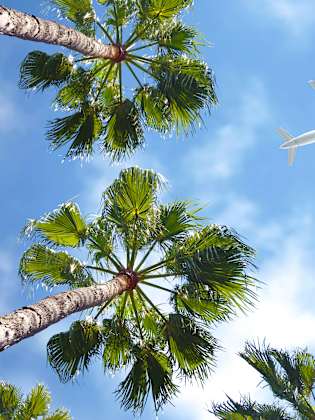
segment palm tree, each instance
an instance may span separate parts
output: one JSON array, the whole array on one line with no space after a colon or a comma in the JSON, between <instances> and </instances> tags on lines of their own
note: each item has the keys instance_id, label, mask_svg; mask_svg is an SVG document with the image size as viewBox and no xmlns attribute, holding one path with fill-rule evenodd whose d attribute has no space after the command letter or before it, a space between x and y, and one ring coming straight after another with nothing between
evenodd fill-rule
<instances>
[{"instance_id":1,"label":"palm tree","mask_svg":"<svg viewBox=\"0 0 315 420\"><path fill-rule=\"evenodd\" d=\"M291 353L285 350L278 350L264 344L262 346L253 344L247 343L244 352L240 353L241 357L255 369L259 372L262 377L264 383L269 387L276 398L285 402L285 406L278 405L278 401L272 404L260 404L251 400L249 397L242 397L241 401L237 402L230 398L224 404L213 404L211 412L216 415L219 419L230 420L239 420L243 419L250 420L300 420L315 419L314 393L315 381L315 359L313 355L304 350L296 350Z\"/></svg>"},{"instance_id":2,"label":"palm tree","mask_svg":"<svg viewBox=\"0 0 315 420\"><path fill-rule=\"evenodd\" d=\"M22 394L19 389L12 385L0 381L0 416L1 420L55 420L71 420L70 414L65 409L58 409L49 415L49 408L51 401L51 397L46 388L42 385L38 385L32 389L30 393L25 398Z\"/></svg>"},{"instance_id":3,"label":"palm tree","mask_svg":"<svg viewBox=\"0 0 315 420\"><path fill-rule=\"evenodd\" d=\"M163 134L190 130L202 121L202 110L209 110L217 101L214 86L214 75L205 63L201 61L198 47L203 44L200 40L200 35L193 27L185 25L181 20L182 12L191 4L193 0L98 0L98 8L102 20L97 17L96 10L90 0L50 0L51 5L58 7L61 15L74 25L73 29L0 6L0 33L28 39L62 45L74 50L75 56L70 58L62 53L48 54L41 51L32 51L22 62L20 74L20 88L41 91L53 86L59 89L53 104L56 109L68 112L67 116L57 118L50 122L47 135L53 149L68 146L67 156L71 158L89 156L93 151L95 142L99 140L101 150L115 161L131 154L144 143L144 129L149 128Z\"/></svg>"},{"instance_id":4,"label":"palm tree","mask_svg":"<svg viewBox=\"0 0 315 420\"><path fill-rule=\"evenodd\" d=\"M48 360L63 382L76 378L79 371L84 372L94 357L101 356L106 370L114 372L129 367L129 373L116 392L124 408L142 411L150 391L157 410L179 391L173 380L175 374L182 378L204 382L212 370L217 342L210 331L216 322L227 320L238 312L251 306L255 298L255 280L248 274L254 255L253 250L242 242L236 233L226 227L213 224L205 226L199 214L200 209L185 200L163 205L158 200L158 194L165 183L161 175L134 167L122 171L117 179L104 191L101 215L88 222L81 214L77 205L70 202L63 204L56 210L37 220L30 220L23 233L37 240L25 252L21 260L20 271L25 284L43 285L49 288L64 287L68 290L0 318L0 348L2 349L38 332L72 313L93 308L85 320L75 321L68 331L53 336L48 343ZM65 247L76 248L88 262L81 261L65 251Z\"/></svg>"}]
</instances>

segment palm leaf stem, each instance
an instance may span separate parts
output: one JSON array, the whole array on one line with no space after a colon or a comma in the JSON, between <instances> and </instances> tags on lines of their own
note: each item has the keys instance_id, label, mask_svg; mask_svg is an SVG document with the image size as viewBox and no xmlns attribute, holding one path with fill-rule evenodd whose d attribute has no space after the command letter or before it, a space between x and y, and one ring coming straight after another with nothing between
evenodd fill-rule
<instances>
[{"instance_id":1,"label":"palm leaf stem","mask_svg":"<svg viewBox=\"0 0 315 420\"><path fill-rule=\"evenodd\" d=\"M144 340L144 339L140 322L139 316L134 299L134 293L132 290L130 293L130 297L132 305L136 320L138 326L141 339Z\"/></svg>"},{"instance_id":2,"label":"palm leaf stem","mask_svg":"<svg viewBox=\"0 0 315 420\"><path fill-rule=\"evenodd\" d=\"M95 98L95 100L96 102L99 97L107 81L114 64L115 63L111 63L109 68L100 86L98 90L98 92Z\"/></svg>"},{"instance_id":3,"label":"palm leaf stem","mask_svg":"<svg viewBox=\"0 0 315 420\"><path fill-rule=\"evenodd\" d=\"M99 249L104 252L104 257L108 258L119 272L123 267L123 265L116 256L115 254L111 253L107 253L104 249L100 247L98 243L91 238L88 239ZM111 256L110 254L111 254L113 255ZM115 260L116 258L116 262Z\"/></svg>"},{"instance_id":4,"label":"palm leaf stem","mask_svg":"<svg viewBox=\"0 0 315 420\"><path fill-rule=\"evenodd\" d=\"M89 75L89 80L93 79L97 74L110 64L111 64L111 61L107 61L104 65L97 69Z\"/></svg>"},{"instance_id":5,"label":"palm leaf stem","mask_svg":"<svg viewBox=\"0 0 315 420\"><path fill-rule=\"evenodd\" d=\"M116 7L115 2L113 2L113 6L115 19L116 37L116 44L120 44L119 26L118 23L117 11Z\"/></svg>"},{"instance_id":6,"label":"palm leaf stem","mask_svg":"<svg viewBox=\"0 0 315 420\"><path fill-rule=\"evenodd\" d=\"M154 284L144 281L141 281L141 285L142 284L155 288L159 289L172 294L176 294L178 293L170 289Z\"/></svg>"},{"instance_id":7,"label":"palm leaf stem","mask_svg":"<svg viewBox=\"0 0 315 420\"><path fill-rule=\"evenodd\" d=\"M123 299L121 310L120 317L123 318L125 309L126 308L126 304L129 296L129 293L125 292Z\"/></svg>"},{"instance_id":8,"label":"palm leaf stem","mask_svg":"<svg viewBox=\"0 0 315 420\"><path fill-rule=\"evenodd\" d=\"M86 268L94 270L99 271L113 275L117 275L117 272L99 267L95 266L89 266L89 265L84 268Z\"/></svg>"},{"instance_id":9,"label":"palm leaf stem","mask_svg":"<svg viewBox=\"0 0 315 420\"><path fill-rule=\"evenodd\" d=\"M128 60L127 58L127 61L131 61L132 64L137 67L144 72L151 76L152 78L157 79L157 77L152 73L144 67L140 65L140 64L135 61L135 60L139 60L138 59L132 60Z\"/></svg>"},{"instance_id":10,"label":"palm leaf stem","mask_svg":"<svg viewBox=\"0 0 315 420\"><path fill-rule=\"evenodd\" d=\"M153 17L151 21L146 25L144 27L137 35L135 30L127 40L125 44L126 49L127 48L132 44L139 40L141 37L152 24L152 22L159 16L159 12L155 17Z\"/></svg>"},{"instance_id":11,"label":"palm leaf stem","mask_svg":"<svg viewBox=\"0 0 315 420\"><path fill-rule=\"evenodd\" d=\"M170 277L174 277L182 275L182 273L173 273L171 274L162 274L150 275L146 275L145 278L147 279L164 278Z\"/></svg>"},{"instance_id":12,"label":"palm leaf stem","mask_svg":"<svg viewBox=\"0 0 315 420\"><path fill-rule=\"evenodd\" d=\"M154 241L151 245L147 252L146 253L143 257L141 261L140 261L138 265L135 269L136 273L138 271L147 259L153 250L157 243L157 241Z\"/></svg>"},{"instance_id":13,"label":"palm leaf stem","mask_svg":"<svg viewBox=\"0 0 315 420\"><path fill-rule=\"evenodd\" d=\"M165 316L157 307L143 291L140 287L137 287L137 289L139 292L143 297L149 304L159 315L161 317L167 322L167 318Z\"/></svg>"},{"instance_id":14,"label":"palm leaf stem","mask_svg":"<svg viewBox=\"0 0 315 420\"><path fill-rule=\"evenodd\" d=\"M114 45L115 43L113 39L109 33L103 26L101 23L96 20L96 23L98 26L106 36L110 42L110 43Z\"/></svg>"},{"instance_id":15,"label":"palm leaf stem","mask_svg":"<svg viewBox=\"0 0 315 420\"><path fill-rule=\"evenodd\" d=\"M143 270L138 273L139 275L143 275L152 271L154 271L165 266L165 264L171 261L173 261L173 258L169 258L164 260L163 260L158 263L154 264L155 265L150 266Z\"/></svg>"},{"instance_id":16,"label":"palm leaf stem","mask_svg":"<svg viewBox=\"0 0 315 420\"><path fill-rule=\"evenodd\" d=\"M131 66L128 62L125 62L126 65L129 70L139 85L141 89L142 88L143 90L143 86L141 82L134 71Z\"/></svg>"},{"instance_id":17,"label":"palm leaf stem","mask_svg":"<svg viewBox=\"0 0 315 420\"><path fill-rule=\"evenodd\" d=\"M95 57L85 57L80 59L74 60L74 63L77 63L85 61L97 60L99 58Z\"/></svg>"},{"instance_id":18,"label":"palm leaf stem","mask_svg":"<svg viewBox=\"0 0 315 420\"><path fill-rule=\"evenodd\" d=\"M118 64L119 68L119 85L120 99L121 104L123 99L123 94L122 77L122 64L120 63Z\"/></svg>"},{"instance_id":19,"label":"palm leaf stem","mask_svg":"<svg viewBox=\"0 0 315 420\"><path fill-rule=\"evenodd\" d=\"M151 47L152 46L158 45L158 42L154 42L147 44L140 47L135 48L128 50L128 53L141 50L147 48Z\"/></svg>"},{"instance_id":20,"label":"palm leaf stem","mask_svg":"<svg viewBox=\"0 0 315 420\"><path fill-rule=\"evenodd\" d=\"M108 301L102 306L94 317L94 321L95 319L96 321L101 314L113 300L115 298L113 298Z\"/></svg>"},{"instance_id":21,"label":"palm leaf stem","mask_svg":"<svg viewBox=\"0 0 315 420\"><path fill-rule=\"evenodd\" d=\"M127 55L131 57L131 58L136 59L139 61L144 61L142 62L150 63L150 64L155 62L155 60L145 57L136 55L134 54L129 54Z\"/></svg>"}]
</instances>

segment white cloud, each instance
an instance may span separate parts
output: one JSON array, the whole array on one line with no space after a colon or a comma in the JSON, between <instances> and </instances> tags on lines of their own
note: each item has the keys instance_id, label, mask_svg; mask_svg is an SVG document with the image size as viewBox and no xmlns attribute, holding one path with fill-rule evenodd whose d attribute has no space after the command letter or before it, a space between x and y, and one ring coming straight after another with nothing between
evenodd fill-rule
<instances>
[{"instance_id":1,"label":"white cloud","mask_svg":"<svg viewBox=\"0 0 315 420\"><path fill-rule=\"evenodd\" d=\"M215 336L219 338L226 351L218 353L218 362L216 371L203 389L196 386L188 386L182 390L180 397L176 402L176 410L189 411L191 420L209 420L213 418L206 409L212 401L220 402L226 399L225 393L238 400L241 394L250 394L254 400L266 401L271 398L267 390L257 386L260 381L259 375L235 354L244 349L245 340L264 340L276 347L284 347L289 349L308 346L311 350L315 349L315 338L313 332L315 317L312 305L306 305L310 295L314 296L315 287L314 276L315 271L311 232L314 227L312 218L307 215L298 219L294 215L283 224L272 222L260 228L255 222L258 212L252 210L255 206L249 206L250 214L247 226L252 237L257 236L260 248L266 251L266 256L260 264L259 278L266 283L262 288L256 310L246 316L240 317L231 323L223 325L215 331Z\"/></svg>"},{"instance_id":2,"label":"white cloud","mask_svg":"<svg viewBox=\"0 0 315 420\"><path fill-rule=\"evenodd\" d=\"M241 170L245 159L248 155L249 149L253 147L257 141L258 137L258 132L270 119L269 108L264 87L260 81L254 79L238 101L231 103L226 113L229 122L223 125L212 135L208 135L205 141L197 147L191 147L184 165L190 170L192 177L199 181L209 181L209 178L227 180Z\"/></svg>"},{"instance_id":3,"label":"white cloud","mask_svg":"<svg viewBox=\"0 0 315 420\"><path fill-rule=\"evenodd\" d=\"M254 1L250 0L245 0L245 3L255 9L258 13L262 13L276 19L285 29L290 31L292 35L296 36L300 38L306 34L309 35L308 30L311 28L315 21L314 4L312 0L258 0Z\"/></svg>"}]
</instances>

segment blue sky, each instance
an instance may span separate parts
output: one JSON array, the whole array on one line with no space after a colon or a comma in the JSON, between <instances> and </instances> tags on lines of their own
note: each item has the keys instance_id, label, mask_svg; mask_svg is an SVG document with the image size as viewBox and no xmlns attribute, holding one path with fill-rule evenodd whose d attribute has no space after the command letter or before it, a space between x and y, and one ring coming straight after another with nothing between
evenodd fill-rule
<instances>
[{"instance_id":1,"label":"blue sky","mask_svg":"<svg viewBox=\"0 0 315 420\"><path fill-rule=\"evenodd\" d=\"M203 50L207 61L216 73L219 103L204 127L188 138L159 139L157 135L147 134L147 147L121 166L111 166L106 159L97 156L87 164L77 161L62 163L62 153L51 153L44 138L46 121L53 117L48 94L27 95L17 88L19 62L34 48L54 49L0 36L0 183L1 187L0 286L0 314L36 300L41 294L29 297L21 287L17 272L19 258L25 246L17 237L27 218L39 217L65 200L75 198L85 214L96 213L101 193L122 168L135 164L157 170L168 178L170 188L164 199L195 199L205 204L205 214L211 221L231 225L257 249L258 278L265 283L259 294L260 300L255 311L219 328L214 332L224 349L218 357L217 369L204 388L182 384L180 396L158 416L162 419L191 420L212 419L205 409L210 400L223 400L225 392L237 398L241 392L266 400L270 397L266 391L256 387L260 378L235 355L243 348L246 339L264 338L274 346L307 347L315 353L314 322L315 260L314 239L315 234L314 165L315 149L312 145L299 149L294 167L288 169L286 153L278 147L281 141L274 130L281 125L294 135L314 128L315 93L306 82L315 78L314 38L315 34L313 0L211 0L199 0L186 18L204 33L214 47ZM50 388L56 405L68 407L76 420L131 419L131 414L121 411L112 394L119 380L104 375L100 364L95 363L91 371L74 384L61 385L46 362L45 344L53 333L66 329L71 320L67 320L4 352L0 358L0 377L21 386L25 391L37 382L43 382ZM5 5L43 16L44 7L33 0L4 0ZM150 405L142 418L150 420L156 418Z\"/></svg>"}]
</instances>

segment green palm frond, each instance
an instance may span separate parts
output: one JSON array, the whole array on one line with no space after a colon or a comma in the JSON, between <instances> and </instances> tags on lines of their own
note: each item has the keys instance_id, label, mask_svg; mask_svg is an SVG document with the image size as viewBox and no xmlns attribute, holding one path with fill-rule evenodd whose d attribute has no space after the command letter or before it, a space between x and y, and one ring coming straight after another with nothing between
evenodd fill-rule
<instances>
[{"instance_id":1,"label":"green palm frond","mask_svg":"<svg viewBox=\"0 0 315 420\"><path fill-rule=\"evenodd\" d=\"M59 11L62 13L63 17L67 18L74 23L77 29L82 32L89 36L93 36L94 32L94 28L93 24L94 22L95 12L92 6L91 0L79 0L81 1L73 0L50 0L54 5L58 7Z\"/></svg>"},{"instance_id":2,"label":"green palm frond","mask_svg":"<svg viewBox=\"0 0 315 420\"><path fill-rule=\"evenodd\" d=\"M102 332L104 336L104 341L103 358L104 368L113 371L119 370L123 366L127 366L131 362L133 357L132 353L133 347L133 343L130 331L125 321L117 319L104 319Z\"/></svg>"},{"instance_id":3,"label":"green palm frond","mask_svg":"<svg viewBox=\"0 0 315 420\"><path fill-rule=\"evenodd\" d=\"M243 397L240 402L235 402L232 398L228 397L228 401L224 403L218 404L213 404L210 412L215 415L218 419L223 420L289 420L293 419L285 409L275 404L259 404L250 400L251 398Z\"/></svg>"},{"instance_id":4,"label":"green palm frond","mask_svg":"<svg viewBox=\"0 0 315 420\"><path fill-rule=\"evenodd\" d=\"M79 208L75 203L69 202L60 205L57 209L38 220L30 220L22 232L27 236L35 236L41 240L51 245L77 247L83 244L87 236L87 230L88 228L86 223L80 212Z\"/></svg>"},{"instance_id":5,"label":"green palm frond","mask_svg":"<svg viewBox=\"0 0 315 420\"><path fill-rule=\"evenodd\" d=\"M182 315L199 319L207 323L210 323L229 320L234 314L234 308L225 300L221 298L215 293L205 286L192 284L188 284L178 287L170 302L174 305L176 312Z\"/></svg>"},{"instance_id":6,"label":"green palm frond","mask_svg":"<svg viewBox=\"0 0 315 420\"><path fill-rule=\"evenodd\" d=\"M34 51L28 55L21 65L20 87L26 89L35 88L43 90L52 85L59 88L53 103L55 111L72 112L68 115L51 121L47 135L54 149L69 144L67 158L86 157L92 155L96 141L101 145L100 150L113 161L118 161L131 155L145 144L145 129L152 129L164 135L185 132L195 128L202 122L203 112L209 113L211 108L217 104L214 74L201 59L198 46L202 45L202 36L192 27L181 22L181 14L193 0L99 0L97 10L102 11L99 19L90 0L50 0L58 9L61 16L71 21L77 29L91 37L119 49L120 54L117 59L81 56L75 53L75 57L67 57L60 53L49 55L40 51Z\"/></svg>"},{"instance_id":7,"label":"green palm frond","mask_svg":"<svg viewBox=\"0 0 315 420\"><path fill-rule=\"evenodd\" d=\"M186 379L194 379L204 383L210 374L214 366L214 351L218 348L216 341L208 331L195 323L191 319L179 314L170 314L169 319L165 326L165 333L169 344L170 356L178 365L180 374Z\"/></svg>"},{"instance_id":8,"label":"green palm frond","mask_svg":"<svg viewBox=\"0 0 315 420\"><path fill-rule=\"evenodd\" d=\"M105 129L103 144L103 150L114 160L119 160L131 154L133 150L143 145L144 141L143 127L142 126L139 112L136 106L128 99L115 105L109 119Z\"/></svg>"},{"instance_id":9,"label":"green palm frond","mask_svg":"<svg viewBox=\"0 0 315 420\"><path fill-rule=\"evenodd\" d=\"M51 401L51 396L47 389L42 385L40 384L33 388L29 394L25 397L22 394L18 388L10 384L4 382L0 382L0 416L1 420L41 419L50 420L71 420L71 417L68 411L62 409L58 409L50 415L49 412L49 408Z\"/></svg>"},{"instance_id":10,"label":"green palm frond","mask_svg":"<svg viewBox=\"0 0 315 420\"><path fill-rule=\"evenodd\" d=\"M166 25L165 32L161 34L158 43L159 47L165 47L169 53L191 53L195 49L197 52L197 43L196 39L199 33L193 28L185 25L179 21L175 21L173 25L171 24Z\"/></svg>"},{"instance_id":11,"label":"green palm frond","mask_svg":"<svg viewBox=\"0 0 315 420\"><path fill-rule=\"evenodd\" d=\"M161 0L142 0L141 3L141 9L143 17L163 19L164 18L172 18L182 11L185 8L192 4L192 0L167 0L169 1Z\"/></svg>"},{"instance_id":12,"label":"green palm frond","mask_svg":"<svg viewBox=\"0 0 315 420\"><path fill-rule=\"evenodd\" d=\"M73 66L65 55L58 53L50 55L40 51L33 51L26 56L20 67L20 77L19 86L23 89L36 89L43 90L51 86L60 86L68 81L73 70Z\"/></svg>"},{"instance_id":13,"label":"green palm frond","mask_svg":"<svg viewBox=\"0 0 315 420\"><path fill-rule=\"evenodd\" d=\"M122 407L128 410L131 409L135 412L140 411L141 413L151 390L156 411L167 402L169 401L169 396L177 393L177 387L172 381L172 368L168 359L164 354L149 348L144 349L139 349L136 356L136 360L125 380L119 386L116 392L117 396L121 402Z\"/></svg>"},{"instance_id":14,"label":"green palm frond","mask_svg":"<svg viewBox=\"0 0 315 420\"><path fill-rule=\"evenodd\" d=\"M92 153L94 143L100 136L103 130L103 126L102 122L94 108L86 108L65 118L58 118L50 122L47 137L50 142L53 149L57 149L69 143L71 143L66 156L73 157L81 157Z\"/></svg>"},{"instance_id":15,"label":"green palm frond","mask_svg":"<svg viewBox=\"0 0 315 420\"><path fill-rule=\"evenodd\" d=\"M80 261L70 255L66 252L57 252L43 245L37 244L33 244L22 256L19 269L19 272L24 282L30 284L41 283L49 287L64 285L68 285L71 287L81 287L93 284L93 279Z\"/></svg>"},{"instance_id":16,"label":"green palm frond","mask_svg":"<svg viewBox=\"0 0 315 420\"><path fill-rule=\"evenodd\" d=\"M20 406L21 402L22 395L19 389L12 385L4 382L0 382L0 415L5 416L13 415Z\"/></svg>"},{"instance_id":17,"label":"green palm frond","mask_svg":"<svg viewBox=\"0 0 315 420\"><path fill-rule=\"evenodd\" d=\"M88 367L93 356L99 355L100 351L100 347L103 339L99 326L95 323L84 321L76 321L71 326L68 332L65 332L54 335L49 341L47 345L47 354L50 365L54 368L62 382L66 382L74 378L77 374L81 372L83 373Z\"/></svg>"},{"instance_id":18,"label":"green palm frond","mask_svg":"<svg viewBox=\"0 0 315 420\"><path fill-rule=\"evenodd\" d=\"M161 175L153 171L132 167L121 171L118 178L104 191L100 215L96 215L87 223L80 214L79 208L73 203L66 203L44 217L29 223L26 232L35 242L25 253L21 261L21 274L25 281L50 286L64 286L72 288L105 283L110 276L127 275L134 286L91 310L90 315L92 322L80 322L73 324L70 331L53 336L48 345L49 362L64 382L74 378L79 370L85 371L94 357L102 358L104 370L116 373L122 369L129 372L117 390L117 395L124 408L142 412L150 393L157 410L174 397L178 389L174 383L174 378L204 382L212 372L218 346L211 329L220 321L228 320L250 304L254 296L255 281L246 272L252 268L254 251L242 241L236 233L224 226L208 225L200 215L200 209L187 201L179 201L168 204L160 204L159 195L166 182ZM73 247L81 246L80 253L85 252L86 262L82 262L65 252L56 252L56 245ZM305 370L304 374L311 382L311 372Z\"/></svg>"}]
</instances>

